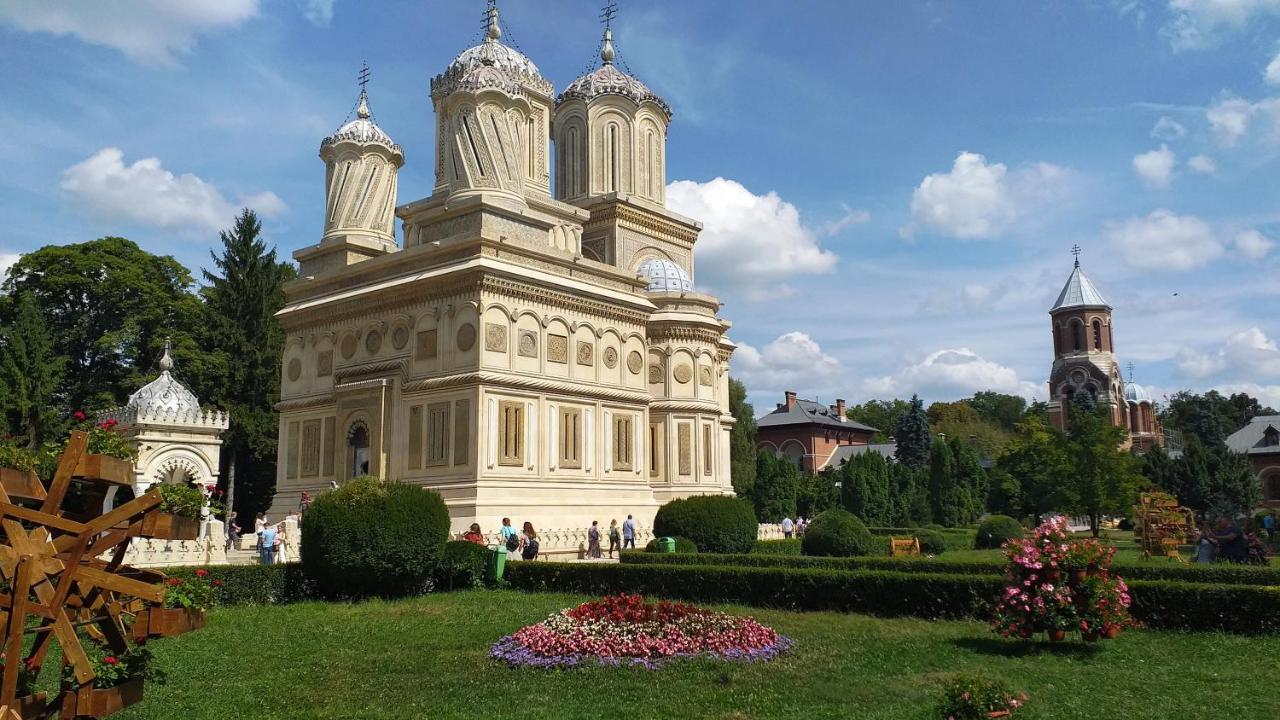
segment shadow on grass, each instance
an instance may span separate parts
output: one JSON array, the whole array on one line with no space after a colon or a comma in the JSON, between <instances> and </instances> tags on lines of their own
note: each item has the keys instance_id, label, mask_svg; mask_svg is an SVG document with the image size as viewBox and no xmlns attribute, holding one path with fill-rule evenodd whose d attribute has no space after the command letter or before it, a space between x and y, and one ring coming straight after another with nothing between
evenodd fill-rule
<instances>
[{"instance_id":1,"label":"shadow on grass","mask_svg":"<svg viewBox=\"0 0 1280 720\"><path fill-rule=\"evenodd\" d=\"M966 637L952 641L956 647L979 654L1009 657L1022 657L1044 655L1052 655L1085 659L1094 657L1102 649L1096 644L1084 644L1077 642L1058 642L1036 641L991 637L982 638Z\"/></svg>"}]
</instances>

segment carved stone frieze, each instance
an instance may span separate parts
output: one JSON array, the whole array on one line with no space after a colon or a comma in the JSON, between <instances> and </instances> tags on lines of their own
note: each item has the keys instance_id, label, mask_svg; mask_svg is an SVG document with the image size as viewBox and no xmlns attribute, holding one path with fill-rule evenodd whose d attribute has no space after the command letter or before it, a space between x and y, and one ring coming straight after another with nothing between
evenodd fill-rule
<instances>
[{"instance_id":1,"label":"carved stone frieze","mask_svg":"<svg viewBox=\"0 0 1280 720\"><path fill-rule=\"evenodd\" d=\"M629 353L627 361L627 367L630 373L634 374L638 374L642 371L644 362L643 357L638 351L633 351Z\"/></svg>"},{"instance_id":2,"label":"carved stone frieze","mask_svg":"<svg viewBox=\"0 0 1280 720\"><path fill-rule=\"evenodd\" d=\"M577 342L576 361L578 365L590 366L594 364L594 348L592 343L584 341Z\"/></svg>"},{"instance_id":3,"label":"carved stone frieze","mask_svg":"<svg viewBox=\"0 0 1280 720\"><path fill-rule=\"evenodd\" d=\"M518 354L523 357L538 358L538 347L537 334L529 330L520 330L518 341Z\"/></svg>"},{"instance_id":4,"label":"carved stone frieze","mask_svg":"<svg viewBox=\"0 0 1280 720\"><path fill-rule=\"evenodd\" d=\"M612 369L617 366L618 358L618 354L616 349L612 347L607 347L602 354L602 361L607 368Z\"/></svg>"},{"instance_id":5,"label":"carved stone frieze","mask_svg":"<svg viewBox=\"0 0 1280 720\"><path fill-rule=\"evenodd\" d=\"M563 364L568 362L568 337L563 335L549 334L547 340L547 357L550 362L561 363Z\"/></svg>"},{"instance_id":6,"label":"carved stone frieze","mask_svg":"<svg viewBox=\"0 0 1280 720\"><path fill-rule=\"evenodd\" d=\"M508 329L505 324L493 323L485 323L485 350L489 351L505 353L508 351Z\"/></svg>"}]
</instances>

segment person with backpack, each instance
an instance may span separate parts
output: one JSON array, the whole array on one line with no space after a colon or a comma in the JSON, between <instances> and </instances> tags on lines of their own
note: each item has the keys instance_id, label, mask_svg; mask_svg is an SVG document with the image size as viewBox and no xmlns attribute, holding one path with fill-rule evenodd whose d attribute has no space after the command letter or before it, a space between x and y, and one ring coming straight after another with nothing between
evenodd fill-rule
<instances>
[{"instance_id":1,"label":"person with backpack","mask_svg":"<svg viewBox=\"0 0 1280 720\"><path fill-rule=\"evenodd\" d=\"M609 558L613 559L615 550L620 550L621 544L621 536L617 520L613 519L608 530L609 548Z\"/></svg>"},{"instance_id":2,"label":"person with backpack","mask_svg":"<svg viewBox=\"0 0 1280 720\"><path fill-rule=\"evenodd\" d=\"M523 547L522 554L522 559L528 561L535 561L539 552L539 543L537 538L537 534L531 522L525 521L522 528L522 537L521 542Z\"/></svg>"},{"instance_id":3,"label":"person with backpack","mask_svg":"<svg viewBox=\"0 0 1280 720\"><path fill-rule=\"evenodd\" d=\"M502 525L500 533L500 537L508 555L508 561L516 560L519 556L518 552L520 548L520 539L519 535L512 525L509 516L502 518Z\"/></svg>"}]
</instances>

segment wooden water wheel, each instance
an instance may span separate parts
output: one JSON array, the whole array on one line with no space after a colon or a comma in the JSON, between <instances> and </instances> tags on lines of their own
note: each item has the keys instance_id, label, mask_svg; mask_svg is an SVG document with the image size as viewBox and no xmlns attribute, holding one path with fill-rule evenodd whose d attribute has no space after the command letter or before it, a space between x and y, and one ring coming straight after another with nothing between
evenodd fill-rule
<instances>
[{"instance_id":1,"label":"wooden water wheel","mask_svg":"<svg viewBox=\"0 0 1280 720\"><path fill-rule=\"evenodd\" d=\"M7 587L0 594L0 626L4 631L4 664L0 682L0 719L104 717L142 699L142 679L132 679L110 688L94 688L96 674L83 642L93 643L110 655L125 656L133 646L129 626L135 613L164 604L164 575L135 569L122 563L130 541L159 526L161 496L155 490L104 513L102 500L111 488L132 486L132 463L86 453L87 433L74 431L47 489L34 474L5 470L0 479L0 578ZM61 690L51 703L32 695L19 695L20 675L25 675L28 687L38 677L55 638L63 656Z\"/></svg>"}]
</instances>

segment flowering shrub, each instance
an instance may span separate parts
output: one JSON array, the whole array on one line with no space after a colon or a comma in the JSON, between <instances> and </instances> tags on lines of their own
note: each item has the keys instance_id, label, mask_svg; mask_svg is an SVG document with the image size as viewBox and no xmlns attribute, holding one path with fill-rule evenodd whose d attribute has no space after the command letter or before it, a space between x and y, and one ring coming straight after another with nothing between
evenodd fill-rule
<instances>
[{"instance_id":1,"label":"flowering shrub","mask_svg":"<svg viewBox=\"0 0 1280 720\"><path fill-rule=\"evenodd\" d=\"M38 674L31 658L21 660L22 666L19 670L17 684L16 696L25 696L33 693L36 679ZM4 667L7 662L7 657L5 653L0 652L0 672L2 672Z\"/></svg>"},{"instance_id":2,"label":"flowering shrub","mask_svg":"<svg viewBox=\"0 0 1280 720\"><path fill-rule=\"evenodd\" d=\"M941 716L949 720L983 720L993 717L1012 717L1028 698L1023 692L1015 696L1005 683L995 680L962 674L950 680L944 689L944 698L941 708Z\"/></svg>"},{"instance_id":3,"label":"flowering shrub","mask_svg":"<svg viewBox=\"0 0 1280 720\"><path fill-rule=\"evenodd\" d=\"M1131 623L1128 612L1131 599L1123 579L1110 574L1109 566L1115 551L1094 540L1072 541L1066 518L1056 518L1044 522L1027 537L1009 541L1004 548L1006 563L1005 586L997 600L993 623L995 631L1005 636L1018 635L1027 639L1040 630L1061 631L1079 629L1087 639L1095 639L1100 634L1110 634Z\"/></svg>"},{"instance_id":4,"label":"flowering shrub","mask_svg":"<svg viewBox=\"0 0 1280 720\"><path fill-rule=\"evenodd\" d=\"M1270 563L1266 553L1266 547L1264 543L1256 533L1247 533L1245 537L1247 545L1247 554L1245 560L1245 564L1258 565L1266 565Z\"/></svg>"},{"instance_id":5,"label":"flowering shrub","mask_svg":"<svg viewBox=\"0 0 1280 720\"><path fill-rule=\"evenodd\" d=\"M624 664L655 668L677 658L708 657L739 661L763 661L772 659L791 648L793 641L749 617L734 616L683 603L668 602L646 603L641 596L624 593L564 610L499 640L491 649L490 656L514 666L539 667L572 667L588 664L620 665Z\"/></svg>"},{"instance_id":6,"label":"flowering shrub","mask_svg":"<svg viewBox=\"0 0 1280 720\"><path fill-rule=\"evenodd\" d=\"M11 436L0 437L0 467L22 470L36 470L39 464L37 456L31 451L17 445Z\"/></svg>"},{"instance_id":7,"label":"flowering shrub","mask_svg":"<svg viewBox=\"0 0 1280 720\"><path fill-rule=\"evenodd\" d=\"M164 608L182 608L198 610L205 610L213 605L222 583L217 579L211 579L208 569L200 568L195 571L195 577L170 577L165 580L165 594Z\"/></svg>"},{"instance_id":8,"label":"flowering shrub","mask_svg":"<svg viewBox=\"0 0 1280 720\"><path fill-rule=\"evenodd\" d=\"M164 483L157 486L161 499L159 507L160 511L188 517L198 517L206 501L205 494L199 489L190 485Z\"/></svg>"},{"instance_id":9,"label":"flowering shrub","mask_svg":"<svg viewBox=\"0 0 1280 720\"><path fill-rule=\"evenodd\" d=\"M89 659L94 673L93 687L103 689L114 687L130 680L140 678L145 680L163 683L165 678L164 673L152 667L151 662L152 656L148 649L142 644L131 646L126 652L117 654L93 640L85 632L79 632L80 643ZM72 665L64 665L63 670L63 683L74 687L79 685Z\"/></svg>"}]
</instances>

